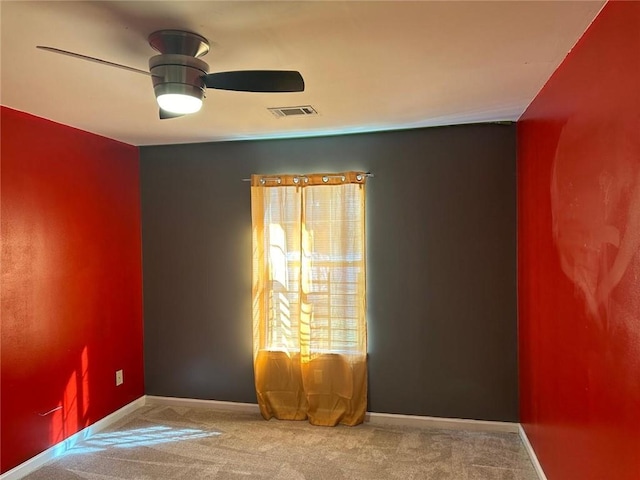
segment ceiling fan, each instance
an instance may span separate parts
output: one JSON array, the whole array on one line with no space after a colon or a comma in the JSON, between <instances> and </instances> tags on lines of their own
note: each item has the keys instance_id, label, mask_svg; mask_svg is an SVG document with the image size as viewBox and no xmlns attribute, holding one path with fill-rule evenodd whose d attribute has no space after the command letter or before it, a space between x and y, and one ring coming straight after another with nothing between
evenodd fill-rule
<instances>
[{"instance_id":1,"label":"ceiling fan","mask_svg":"<svg viewBox=\"0 0 640 480\"><path fill-rule=\"evenodd\" d=\"M148 38L150 46L160 53L150 58L148 71L48 46L36 46L40 49L127 70L133 72L151 76L159 111L160 119L174 118L199 111L202 105L205 88L250 92L274 93L283 92L304 92L304 81L300 73L296 71L268 70L248 70L208 73L208 64L199 58L209 52L209 43L207 39L195 33L178 30L160 30L150 34Z\"/></svg>"}]
</instances>

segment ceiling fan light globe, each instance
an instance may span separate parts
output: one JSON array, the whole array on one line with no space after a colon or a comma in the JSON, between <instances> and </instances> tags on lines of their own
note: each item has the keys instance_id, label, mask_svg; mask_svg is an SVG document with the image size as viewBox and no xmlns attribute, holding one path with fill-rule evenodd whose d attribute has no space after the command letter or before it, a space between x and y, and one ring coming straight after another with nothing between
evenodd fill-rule
<instances>
[{"instance_id":1,"label":"ceiling fan light globe","mask_svg":"<svg viewBox=\"0 0 640 480\"><path fill-rule=\"evenodd\" d=\"M157 96L157 102L160 108L171 113L182 114L189 114L198 112L201 108L203 103L201 98L196 97L184 94L174 93L169 93L167 94L162 94Z\"/></svg>"}]
</instances>

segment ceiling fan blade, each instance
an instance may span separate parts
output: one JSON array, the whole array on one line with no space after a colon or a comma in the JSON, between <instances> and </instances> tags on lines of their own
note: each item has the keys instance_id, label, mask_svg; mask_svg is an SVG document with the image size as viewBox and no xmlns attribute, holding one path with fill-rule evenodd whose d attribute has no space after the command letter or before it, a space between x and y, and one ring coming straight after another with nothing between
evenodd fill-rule
<instances>
[{"instance_id":1,"label":"ceiling fan blade","mask_svg":"<svg viewBox=\"0 0 640 480\"><path fill-rule=\"evenodd\" d=\"M204 76L204 84L208 88L237 91L252 92L265 92L269 93L288 92L300 92L304 91L304 81L300 73L296 71L255 70L251 71L235 71L211 73Z\"/></svg>"},{"instance_id":2,"label":"ceiling fan blade","mask_svg":"<svg viewBox=\"0 0 640 480\"><path fill-rule=\"evenodd\" d=\"M159 111L159 117L161 120L164 119L176 118L179 117L184 116L184 114L181 114L170 112L166 110L160 108Z\"/></svg>"},{"instance_id":3,"label":"ceiling fan blade","mask_svg":"<svg viewBox=\"0 0 640 480\"><path fill-rule=\"evenodd\" d=\"M36 48L51 52L69 56L98 63L104 65L120 68L129 71L146 75L151 76L149 72L139 69L93 57L88 56L52 47L46 46L36 46Z\"/></svg>"}]
</instances>

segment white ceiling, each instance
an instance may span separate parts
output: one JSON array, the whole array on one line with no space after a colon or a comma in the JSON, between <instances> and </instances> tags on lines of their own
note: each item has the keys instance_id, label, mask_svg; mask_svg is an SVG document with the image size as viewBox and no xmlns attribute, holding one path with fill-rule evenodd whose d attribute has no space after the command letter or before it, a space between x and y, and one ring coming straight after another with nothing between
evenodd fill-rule
<instances>
[{"instance_id":1,"label":"white ceiling","mask_svg":"<svg viewBox=\"0 0 640 480\"><path fill-rule=\"evenodd\" d=\"M504 120L517 120L602 7L604 1L596 1L344 2L322 1L275 2L215 1L60 2L1 1L1 73L0 100L3 105L131 144L140 145L214 141L234 139L288 137ZM158 29L185 29L207 37L213 48L204 58L212 72L248 69L288 69L301 71L307 85L304 93L268 94L208 90L203 108L197 115L159 121L150 77L35 49L36 45L52 46L147 70L148 58L157 53L147 44L147 35ZM318 110L319 116L275 118L266 108L310 104Z\"/></svg>"}]
</instances>

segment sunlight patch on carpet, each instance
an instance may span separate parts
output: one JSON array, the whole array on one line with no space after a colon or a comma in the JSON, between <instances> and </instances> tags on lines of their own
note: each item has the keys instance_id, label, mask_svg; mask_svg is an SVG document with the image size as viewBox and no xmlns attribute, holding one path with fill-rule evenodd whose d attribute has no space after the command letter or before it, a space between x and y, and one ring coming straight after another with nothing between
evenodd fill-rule
<instances>
[{"instance_id":1,"label":"sunlight patch on carpet","mask_svg":"<svg viewBox=\"0 0 640 480\"><path fill-rule=\"evenodd\" d=\"M127 448L156 445L164 443L197 439L221 435L221 432L207 431L191 428L173 428L165 426L155 426L152 427L129 430L101 433L92 436L79 445L73 447L67 450L66 454L74 454L91 453L105 450L109 448Z\"/></svg>"}]
</instances>

